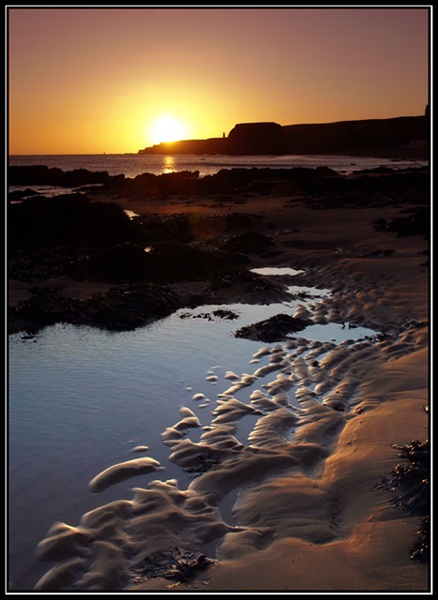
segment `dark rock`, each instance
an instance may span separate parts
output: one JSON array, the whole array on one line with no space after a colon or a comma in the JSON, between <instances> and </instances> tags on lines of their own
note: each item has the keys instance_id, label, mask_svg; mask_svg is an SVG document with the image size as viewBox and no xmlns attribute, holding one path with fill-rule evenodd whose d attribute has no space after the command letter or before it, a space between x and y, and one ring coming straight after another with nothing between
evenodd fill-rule
<instances>
[{"instance_id":1,"label":"dark rock","mask_svg":"<svg viewBox=\"0 0 438 600\"><path fill-rule=\"evenodd\" d=\"M377 231L392 232L396 232L398 237L402 237L414 235L419 235L428 240L430 236L431 218L429 207L416 207L403 212L406 216L395 217L393 220L379 219L373 222L374 227Z\"/></svg>"},{"instance_id":2,"label":"dark rock","mask_svg":"<svg viewBox=\"0 0 438 600\"><path fill-rule=\"evenodd\" d=\"M140 217L139 222L147 238L152 245L166 242L189 243L197 240L201 240L213 236L217 236L229 231L234 231L244 229L248 229L253 227L254 216L237 213L230 213L226 215L211 215L190 214L184 213L173 215L149 215Z\"/></svg>"},{"instance_id":3,"label":"dark rock","mask_svg":"<svg viewBox=\"0 0 438 600\"><path fill-rule=\"evenodd\" d=\"M208 250L183 244L166 243L158 247L154 251L149 254L153 267L156 281L196 281L211 280L233 268L237 262L242 262L239 258L229 252L212 250Z\"/></svg>"},{"instance_id":4,"label":"dark rock","mask_svg":"<svg viewBox=\"0 0 438 600\"><path fill-rule=\"evenodd\" d=\"M50 168L44 165L36 165L32 166L8 166L8 185L47 185L71 187L75 187L92 184L103 184L108 182L111 178L107 172L92 172L85 169L77 169L70 171L64 171L58 168Z\"/></svg>"},{"instance_id":5,"label":"dark rock","mask_svg":"<svg viewBox=\"0 0 438 600\"><path fill-rule=\"evenodd\" d=\"M430 119L427 107L425 114L419 116L361 120L316 124L301 124L282 126L275 123L251 123L237 124L226 137L203 140L185 140L160 144L138 151L142 154L171 154L175 153L196 154L226 154L230 155L273 154L300 154L349 153L368 156L379 156L385 150L397 155L409 157L413 155L424 159L428 158L430 135ZM419 148L411 143L421 140Z\"/></svg>"},{"instance_id":6,"label":"dark rock","mask_svg":"<svg viewBox=\"0 0 438 600\"><path fill-rule=\"evenodd\" d=\"M139 222L147 240L153 245L166 242L189 243L193 241L195 237L193 229L193 222L197 217L191 218L188 214L164 215L153 214L140 217Z\"/></svg>"},{"instance_id":7,"label":"dark rock","mask_svg":"<svg viewBox=\"0 0 438 600\"><path fill-rule=\"evenodd\" d=\"M216 291L224 288L236 286L242 286L246 289L248 289L252 286L264 281L261 276L254 273L239 265L235 263L228 268L223 270L214 276L211 281L211 291Z\"/></svg>"},{"instance_id":8,"label":"dark rock","mask_svg":"<svg viewBox=\"0 0 438 600\"><path fill-rule=\"evenodd\" d=\"M400 117L385 119L376 119L317 124L303 124L283 126L283 132L286 148L288 154L318 154L330 152L339 152L344 151L347 155L349 150L389 148L396 149L409 145L412 140L429 140L430 136L429 123L427 116L417 116L413 117ZM426 155L426 147L422 152Z\"/></svg>"},{"instance_id":9,"label":"dark rock","mask_svg":"<svg viewBox=\"0 0 438 600\"><path fill-rule=\"evenodd\" d=\"M35 332L49 325L61 322L70 322L76 320L77 308L77 303L62 296L57 289L35 287L32 291L33 295L23 301L15 308L9 307L8 314L9 332L15 332L21 329L31 332ZM24 328L19 326L24 323Z\"/></svg>"},{"instance_id":10,"label":"dark rock","mask_svg":"<svg viewBox=\"0 0 438 600\"><path fill-rule=\"evenodd\" d=\"M87 256L71 262L68 274L71 278L78 280L88 280L100 282L117 283L122 283L148 281L155 279L153 261L148 253L145 252L143 247L127 243L124 243L99 251Z\"/></svg>"},{"instance_id":11,"label":"dark rock","mask_svg":"<svg viewBox=\"0 0 438 600\"><path fill-rule=\"evenodd\" d=\"M164 286L150 285L141 283L136 285L128 285L111 288L106 294L96 294L85 300L66 298L57 289L37 287L33 289L33 295L23 301L16 307L9 307L8 313L9 333L14 333L20 331L35 332L49 325L57 323L68 323L76 325L88 325L112 331L127 331L143 326L171 314L184 305L179 297Z\"/></svg>"},{"instance_id":12,"label":"dark rock","mask_svg":"<svg viewBox=\"0 0 438 600\"><path fill-rule=\"evenodd\" d=\"M236 331L235 337L271 343L283 340L288 334L297 332L306 328L312 322L300 318L296 318L283 314L279 314L260 322L243 327Z\"/></svg>"},{"instance_id":13,"label":"dark rock","mask_svg":"<svg viewBox=\"0 0 438 600\"><path fill-rule=\"evenodd\" d=\"M255 253L257 254L262 253L274 245L274 243L271 238L255 231L251 231L240 235L233 236L222 245L223 250L234 252L251 253Z\"/></svg>"},{"instance_id":14,"label":"dark rock","mask_svg":"<svg viewBox=\"0 0 438 600\"><path fill-rule=\"evenodd\" d=\"M283 128L275 123L269 122L267 123L250 123L238 124L233 128L229 134L226 152L229 155L277 155L285 153L285 146L283 136Z\"/></svg>"},{"instance_id":15,"label":"dark rock","mask_svg":"<svg viewBox=\"0 0 438 600\"><path fill-rule=\"evenodd\" d=\"M25 190L19 190L9 191L8 194L8 201L9 203L13 202L17 202L21 201L26 198L34 196L40 195L40 193L30 188L26 188Z\"/></svg>"},{"instance_id":16,"label":"dark rock","mask_svg":"<svg viewBox=\"0 0 438 600\"><path fill-rule=\"evenodd\" d=\"M126 285L113 288L106 294L97 294L80 304L80 313L77 318L76 324L85 324L115 331L121 331L132 330L150 323L158 319L168 316L183 306L183 303L179 297L164 286L152 285L141 283L134 285Z\"/></svg>"},{"instance_id":17,"label":"dark rock","mask_svg":"<svg viewBox=\"0 0 438 600\"><path fill-rule=\"evenodd\" d=\"M129 193L145 193L151 196L158 196L190 194L194 193L199 175L199 171L183 171L179 172L157 175L146 173L136 176L133 180L127 179L123 188Z\"/></svg>"},{"instance_id":18,"label":"dark rock","mask_svg":"<svg viewBox=\"0 0 438 600\"><path fill-rule=\"evenodd\" d=\"M8 210L8 251L11 257L25 249L46 248L52 248L62 246L68 246L72 252L86 253L98 247L105 247L133 239L140 240L143 236L136 223L129 219L121 207L114 203L104 202L91 202L87 197L80 194L66 194L51 198L37 197L27 199L20 203L11 205Z\"/></svg>"}]
</instances>

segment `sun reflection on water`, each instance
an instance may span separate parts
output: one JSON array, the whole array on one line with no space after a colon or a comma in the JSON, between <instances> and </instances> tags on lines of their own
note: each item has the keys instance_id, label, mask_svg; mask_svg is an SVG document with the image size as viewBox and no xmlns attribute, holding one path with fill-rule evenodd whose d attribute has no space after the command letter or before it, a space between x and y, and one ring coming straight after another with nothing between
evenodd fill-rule
<instances>
[{"instance_id":1,"label":"sun reflection on water","mask_svg":"<svg viewBox=\"0 0 438 600\"><path fill-rule=\"evenodd\" d=\"M163 168L163 174L166 174L171 173L175 171L175 161L173 157L171 156L164 156L163 159L163 165L162 170Z\"/></svg>"}]
</instances>

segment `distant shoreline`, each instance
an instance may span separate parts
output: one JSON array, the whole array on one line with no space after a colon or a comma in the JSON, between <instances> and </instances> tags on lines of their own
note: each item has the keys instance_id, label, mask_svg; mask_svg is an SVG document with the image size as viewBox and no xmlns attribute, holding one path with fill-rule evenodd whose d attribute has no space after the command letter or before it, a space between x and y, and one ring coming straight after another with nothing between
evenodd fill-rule
<instances>
[{"instance_id":1,"label":"distant shoreline","mask_svg":"<svg viewBox=\"0 0 438 600\"><path fill-rule=\"evenodd\" d=\"M430 120L427 108L424 116L401 117L338 122L334 123L293 125L283 126L273 122L245 123L236 124L227 137L218 138L183 140L162 143L139 150L138 154L220 154L232 156L253 155L294 155L352 154L365 156L372 152L372 156L387 156L393 153L397 156L411 153L415 156L425 156L429 155L430 139Z\"/></svg>"}]
</instances>

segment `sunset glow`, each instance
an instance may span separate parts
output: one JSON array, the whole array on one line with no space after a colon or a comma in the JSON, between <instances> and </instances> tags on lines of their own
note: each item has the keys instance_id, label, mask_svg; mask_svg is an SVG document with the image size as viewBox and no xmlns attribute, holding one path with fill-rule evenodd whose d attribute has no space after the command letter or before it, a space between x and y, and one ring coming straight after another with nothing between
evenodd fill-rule
<instances>
[{"instance_id":1,"label":"sunset glow","mask_svg":"<svg viewBox=\"0 0 438 600\"><path fill-rule=\"evenodd\" d=\"M163 115L152 121L149 138L154 144L158 144L162 142L171 142L189 138L189 128L183 121L172 115Z\"/></svg>"},{"instance_id":2,"label":"sunset glow","mask_svg":"<svg viewBox=\"0 0 438 600\"><path fill-rule=\"evenodd\" d=\"M139 149L164 141L183 139L203 139L228 135L236 123L272 121L284 125L423 115L429 101L429 8L214 8L8 7L7 50L8 125L10 154L137 153Z\"/></svg>"}]
</instances>

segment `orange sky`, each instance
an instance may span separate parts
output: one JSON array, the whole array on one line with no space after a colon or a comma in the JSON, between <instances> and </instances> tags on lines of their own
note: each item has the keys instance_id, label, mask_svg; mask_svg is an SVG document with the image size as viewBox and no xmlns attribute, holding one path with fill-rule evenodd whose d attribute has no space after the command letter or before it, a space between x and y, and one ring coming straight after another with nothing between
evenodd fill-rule
<instances>
[{"instance_id":1,"label":"orange sky","mask_svg":"<svg viewBox=\"0 0 438 600\"><path fill-rule=\"evenodd\" d=\"M202 139L227 135L237 122L274 121L282 125L423 115L429 94L429 26L430 7L370 8L265 8L257 6L244 8L140 8L109 7L87 8L63 7L33 8L7 7L9 154L135 153L140 149L171 137L178 139ZM159 129L159 118L167 117Z\"/></svg>"}]
</instances>

